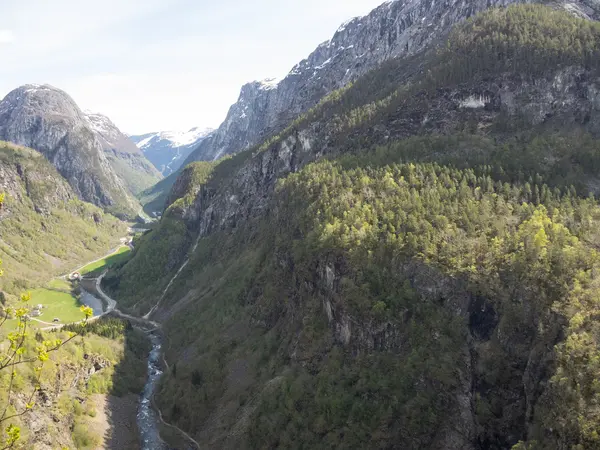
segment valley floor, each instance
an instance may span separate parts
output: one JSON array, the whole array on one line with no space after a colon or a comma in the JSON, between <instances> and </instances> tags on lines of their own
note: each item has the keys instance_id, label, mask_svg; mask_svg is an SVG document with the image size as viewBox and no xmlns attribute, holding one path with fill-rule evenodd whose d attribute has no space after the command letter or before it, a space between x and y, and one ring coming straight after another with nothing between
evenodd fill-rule
<instances>
[{"instance_id":1,"label":"valley floor","mask_svg":"<svg viewBox=\"0 0 600 450\"><path fill-rule=\"evenodd\" d=\"M97 412L97 416L89 420L89 427L95 431L98 435L102 436L102 440L97 449L122 449L135 450L140 449L138 428L136 422L136 416L138 404L138 395L132 394L122 397L117 397L113 395L101 394L93 394L90 399Z\"/></svg>"}]
</instances>

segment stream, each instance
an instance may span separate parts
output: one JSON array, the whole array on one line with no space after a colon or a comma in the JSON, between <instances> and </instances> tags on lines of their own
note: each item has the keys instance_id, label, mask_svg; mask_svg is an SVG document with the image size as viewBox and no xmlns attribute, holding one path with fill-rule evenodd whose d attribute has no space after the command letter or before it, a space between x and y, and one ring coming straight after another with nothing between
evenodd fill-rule
<instances>
[{"instance_id":1,"label":"stream","mask_svg":"<svg viewBox=\"0 0 600 450\"><path fill-rule=\"evenodd\" d=\"M147 380L140 397L136 419L141 443L142 450L173 450L161 439L159 431L162 423L161 414L152 408L152 398L155 392L163 372L161 368L162 344L160 333L155 331L146 332L152 344L152 348L148 356L147 369ZM94 316L100 316L113 312L123 318L141 321L156 328L161 326L148 318L159 306L171 286L189 262L188 257L167 285L158 301L145 316L138 318L123 313L117 309L117 302L104 293L101 288L101 282L106 272L96 279L95 285L97 293L105 301L106 305L97 297L82 289L81 303L88 305L94 310ZM179 428L174 427L190 441L196 444L188 449L199 448L199 444ZM201 237L198 237L191 253L195 251Z\"/></svg>"},{"instance_id":2,"label":"stream","mask_svg":"<svg viewBox=\"0 0 600 450\"><path fill-rule=\"evenodd\" d=\"M153 347L148 355L147 372L148 377L143 391L140 395L138 410L136 418L139 431L140 439L142 446L142 450L169 450L169 447L164 443L160 437L159 432L161 422L158 413L153 409L151 400L162 374L160 362L162 347L161 338L159 334L154 332L147 333ZM105 310L105 306L101 300L86 290L82 289L80 303L86 305L93 309L93 316L102 316Z\"/></svg>"},{"instance_id":3,"label":"stream","mask_svg":"<svg viewBox=\"0 0 600 450\"><path fill-rule=\"evenodd\" d=\"M160 419L158 413L153 409L151 400L163 372L160 368L161 344L161 340L158 334L152 332L148 335L152 345L152 349L149 354L148 359L147 370L148 378L140 398L137 416L137 423L143 450L166 450L169 448L161 439L159 434L160 424Z\"/></svg>"}]
</instances>

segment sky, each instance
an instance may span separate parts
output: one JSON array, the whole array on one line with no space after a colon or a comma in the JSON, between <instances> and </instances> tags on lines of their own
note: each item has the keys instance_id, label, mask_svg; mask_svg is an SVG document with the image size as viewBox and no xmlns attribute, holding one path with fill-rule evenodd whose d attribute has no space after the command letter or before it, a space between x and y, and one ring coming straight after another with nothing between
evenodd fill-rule
<instances>
[{"instance_id":1,"label":"sky","mask_svg":"<svg viewBox=\"0 0 600 450\"><path fill-rule=\"evenodd\" d=\"M367 14L384 0L32 0L0 0L0 99L17 86L30 83L50 84L68 92L82 109L106 114L126 133L133 134L169 130L187 130L195 126L216 128L225 118L229 106L237 100L241 86L246 82L273 77L283 78L295 64L305 58L322 42L331 38L338 27L349 18Z\"/></svg>"}]
</instances>

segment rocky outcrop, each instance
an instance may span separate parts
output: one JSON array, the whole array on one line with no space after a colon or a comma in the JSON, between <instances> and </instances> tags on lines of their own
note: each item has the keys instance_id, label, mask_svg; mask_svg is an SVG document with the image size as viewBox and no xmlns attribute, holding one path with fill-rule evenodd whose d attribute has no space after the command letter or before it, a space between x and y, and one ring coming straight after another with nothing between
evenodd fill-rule
<instances>
[{"instance_id":1,"label":"rocky outcrop","mask_svg":"<svg viewBox=\"0 0 600 450\"><path fill-rule=\"evenodd\" d=\"M46 214L53 208L68 202L76 197L69 185L39 153L27 148L17 148L7 143L0 142L0 191L22 204L27 201L31 201L36 212ZM7 202L0 211L0 220L11 214L11 208Z\"/></svg>"},{"instance_id":2,"label":"rocky outcrop","mask_svg":"<svg viewBox=\"0 0 600 450\"><path fill-rule=\"evenodd\" d=\"M439 2L433 0L405 1L386 1L367 16L352 19L341 26L330 40L322 44L306 59L297 64L282 81L271 80L257 81L242 86L238 101L231 107L225 120L215 133L212 140L206 140L192 153L184 165L195 160L213 160L225 155L239 152L260 143L269 136L276 134L297 117L315 105L329 93L344 86L388 60L418 53L443 37L453 25L489 8L523 2L519 0L446 0ZM591 1L563 2L564 7L582 17L598 19L598 5Z\"/></svg>"},{"instance_id":3,"label":"rocky outcrop","mask_svg":"<svg viewBox=\"0 0 600 450\"><path fill-rule=\"evenodd\" d=\"M524 120L532 126L548 123L585 127L593 133L600 133L600 77L581 68L572 67L556 72L552 77L533 81L511 76L500 76L496 79L452 89L440 90L410 108L401 107L384 123L378 123L359 133L369 135L370 145L384 144L391 140L422 134L458 130L468 119L482 129L488 128L501 114ZM249 157L226 183L217 190L203 189L183 217L191 218L189 227L198 230L201 235L206 235L216 230L227 228L246 219L259 216L266 207L277 180L326 155L334 155L346 151L351 144L353 136L352 130L347 130L342 138L331 124L317 120L267 148Z\"/></svg>"},{"instance_id":4,"label":"rocky outcrop","mask_svg":"<svg viewBox=\"0 0 600 450\"><path fill-rule=\"evenodd\" d=\"M0 139L35 149L45 156L68 182L79 197L120 215L134 216L140 208L130 194L124 182L116 174L103 151L102 146L87 118L71 98L65 92L50 86L26 85L12 91L0 103Z\"/></svg>"},{"instance_id":5,"label":"rocky outcrop","mask_svg":"<svg viewBox=\"0 0 600 450\"><path fill-rule=\"evenodd\" d=\"M125 183L130 191L136 194L157 183L162 177L160 173L144 155L131 139L121 132L113 122L107 117L101 114L90 114L85 115L95 133L102 148L114 171Z\"/></svg>"},{"instance_id":6,"label":"rocky outcrop","mask_svg":"<svg viewBox=\"0 0 600 450\"><path fill-rule=\"evenodd\" d=\"M188 157L192 151L196 149L203 141L211 136L214 130L209 128L204 129L196 127L186 132L176 132L168 131L149 133L141 135L131 136L130 138L139 148L153 165L165 176L177 171Z\"/></svg>"}]
</instances>

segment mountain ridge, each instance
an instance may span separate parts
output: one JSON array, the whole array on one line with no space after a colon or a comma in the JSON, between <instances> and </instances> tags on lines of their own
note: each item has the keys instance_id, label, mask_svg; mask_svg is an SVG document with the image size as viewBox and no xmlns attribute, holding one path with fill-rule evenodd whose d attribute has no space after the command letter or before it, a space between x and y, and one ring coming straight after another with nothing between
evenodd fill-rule
<instances>
[{"instance_id":1,"label":"mountain ridge","mask_svg":"<svg viewBox=\"0 0 600 450\"><path fill-rule=\"evenodd\" d=\"M520 2L513 0L479 0L467 2L448 0L438 3L434 1L406 1L393 0L384 3L365 16L352 18L339 27L331 39L322 43L305 59L300 62L281 80L253 81L242 86L238 100L230 109L225 120L215 132L213 140L203 143L191 154L183 165L196 160L214 161L225 155L239 152L251 147L279 131L298 116L317 104L326 95L342 87L386 61L397 57L414 55L449 31L452 25L490 7L507 5ZM590 19L598 17L594 1L582 1L557 3L571 12Z\"/></svg>"},{"instance_id":2,"label":"mountain ridge","mask_svg":"<svg viewBox=\"0 0 600 450\"><path fill-rule=\"evenodd\" d=\"M135 196L157 183L163 177L160 173L146 157L143 153L128 136L121 132L117 127L107 116L97 113L86 113L86 117L97 136L104 152L115 171L126 184L128 188Z\"/></svg>"},{"instance_id":3,"label":"mountain ridge","mask_svg":"<svg viewBox=\"0 0 600 450\"><path fill-rule=\"evenodd\" d=\"M594 378L599 353L597 305L585 300L597 296L596 256L598 207L592 195L598 193L600 114L599 25L540 5L515 5L488 11L455 27L444 47L389 61L327 97L281 132L245 151L206 166L190 166L176 182L160 225L141 239L131 262L105 280L131 311L143 314L156 305L157 291L163 295L153 318L162 322L168 340L167 361L178 369L164 377L157 400L165 416L210 448L298 448L298 443L315 447L503 450L596 448L598 423Z\"/></svg>"},{"instance_id":4,"label":"mountain ridge","mask_svg":"<svg viewBox=\"0 0 600 450\"><path fill-rule=\"evenodd\" d=\"M134 218L140 210L139 202L131 194L157 182L160 176L128 140L105 116L87 116L67 93L50 85L36 85L32 84L13 89L0 103L0 139L35 149L45 155L67 180L79 197L120 216ZM132 181L139 172L143 180L138 190L133 186ZM102 125L108 127L109 135L98 132Z\"/></svg>"},{"instance_id":5,"label":"mountain ridge","mask_svg":"<svg viewBox=\"0 0 600 450\"><path fill-rule=\"evenodd\" d=\"M80 200L70 185L41 153L35 150L0 141L0 191L5 198L0 211L0 259L8 270L0 280L0 290L14 295L23 290L45 285L49 279L71 269L99 252L105 251L117 244L126 230L125 224L93 205Z\"/></svg>"}]
</instances>

